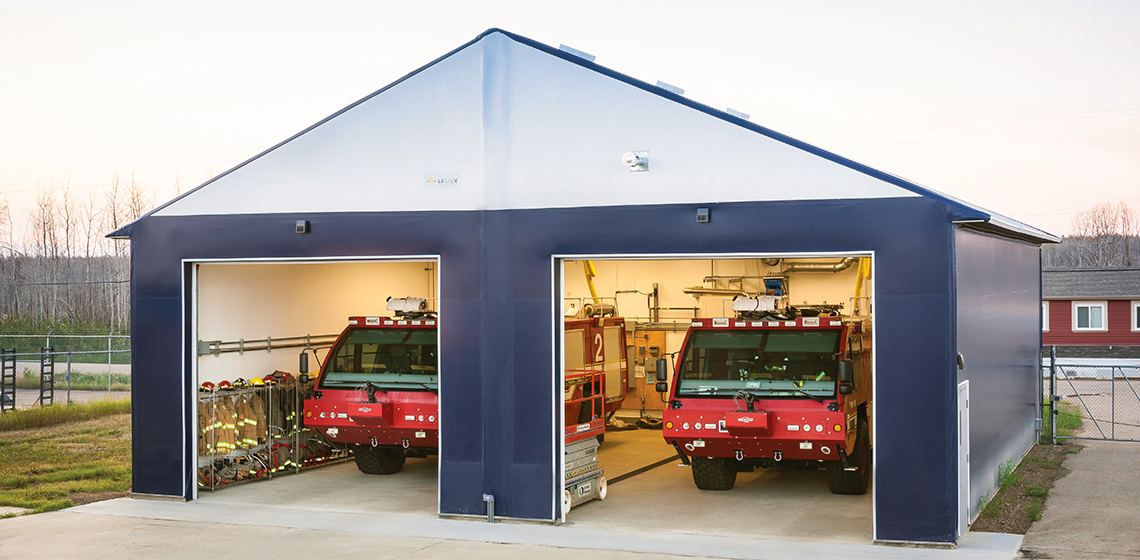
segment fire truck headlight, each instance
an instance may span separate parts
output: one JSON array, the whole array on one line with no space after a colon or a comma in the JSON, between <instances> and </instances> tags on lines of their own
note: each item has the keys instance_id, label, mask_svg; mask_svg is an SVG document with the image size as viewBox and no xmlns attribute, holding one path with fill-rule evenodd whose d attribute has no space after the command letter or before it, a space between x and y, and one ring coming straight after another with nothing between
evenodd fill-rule
<instances>
[{"instance_id":1,"label":"fire truck headlight","mask_svg":"<svg viewBox=\"0 0 1140 560\"><path fill-rule=\"evenodd\" d=\"M682 424L682 429L684 429L686 430L690 428L690 424L687 422L686 422Z\"/></svg>"},{"instance_id":2,"label":"fire truck headlight","mask_svg":"<svg viewBox=\"0 0 1140 560\"><path fill-rule=\"evenodd\" d=\"M321 412L319 415L320 418L325 418L326 416L325 412Z\"/></svg>"}]
</instances>

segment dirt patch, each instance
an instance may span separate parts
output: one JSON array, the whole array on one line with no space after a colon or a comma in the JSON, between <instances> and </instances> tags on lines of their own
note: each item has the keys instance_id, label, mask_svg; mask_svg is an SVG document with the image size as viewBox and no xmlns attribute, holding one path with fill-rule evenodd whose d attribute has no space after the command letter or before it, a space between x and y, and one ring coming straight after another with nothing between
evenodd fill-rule
<instances>
[{"instance_id":1,"label":"dirt patch","mask_svg":"<svg viewBox=\"0 0 1140 560\"><path fill-rule=\"evenodd\" d=\"M76 506L84 505L95 502L125 497L129 496L129 492L97 492L93 493L77 493L71 494L66 498Z\"/></svg>"},{"instance_id":2,"label":"dirt patch","mask_svg":"<svg viewBox=\"0 0 1140 560\"><path fill-rule=\"evenodd\" d=\"M1025 534L1034 521L1038 521L1047 505L1047 495L1056 480L1066 475L1071 471L1061 466L1067 456L1080 450L1082 446L1069 443L1061 445L1035 445L1011 474L1006 476L1006 484L991 499L971 527L971 531Z\"/></svg>"}]
</instances>

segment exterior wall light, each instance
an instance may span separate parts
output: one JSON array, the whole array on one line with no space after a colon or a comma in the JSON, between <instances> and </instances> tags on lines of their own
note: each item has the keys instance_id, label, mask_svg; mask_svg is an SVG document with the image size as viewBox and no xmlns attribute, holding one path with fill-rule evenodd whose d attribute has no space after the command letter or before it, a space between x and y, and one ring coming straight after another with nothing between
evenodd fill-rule
<instances>
[{"instance_id":1,"label":"exterior wall light","mask_svg":"<svg viewBox=\"0 0 1140 560\"><path fill-rule=\"evenodd\" d=\"M636 172L649 171L649 151L630 151L622 155L622 163L629 167L632 172Z\"/></svg>"}]
</instances>

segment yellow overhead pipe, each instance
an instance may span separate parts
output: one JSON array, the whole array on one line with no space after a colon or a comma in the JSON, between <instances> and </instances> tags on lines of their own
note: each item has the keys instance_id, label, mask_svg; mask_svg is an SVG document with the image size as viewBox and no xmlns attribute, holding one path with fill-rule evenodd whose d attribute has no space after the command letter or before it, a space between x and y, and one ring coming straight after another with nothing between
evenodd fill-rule
<instances>
[{"instance_id":1,"label":"yellow overhead pipe","mask_svg":"<svg viewBox=\"0 0 1140 560\"><path fill-rule=\"evenodd\" d=\"M582 260L586 281L595 305L600 305L601 302L592 279L597 275L596 268L591 260Z\"/></svg>"},{"instance_id":2,"label":"yellow overhead pipe","mask_svg":"<svg viewBox=\"0 0 1140 560\"><path fill-rule=\"evenodd\" d=\"M859 265L857 273L857 277L854 298L854 316L858 316L863 285L864 278L869 279L871 274L871 267L870 258L864 257L859 259Z\"/></svg>"}]
</instances>

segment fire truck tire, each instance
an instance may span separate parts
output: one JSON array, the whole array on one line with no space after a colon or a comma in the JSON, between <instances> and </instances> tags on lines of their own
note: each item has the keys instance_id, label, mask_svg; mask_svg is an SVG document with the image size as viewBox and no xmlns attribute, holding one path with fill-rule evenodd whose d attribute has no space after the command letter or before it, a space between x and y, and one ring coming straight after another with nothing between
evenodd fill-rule
<instances>
[{"instance_id":1,"label":"fire truck tire","mask_svg":"<svg viewBox=\"0 0 1140 560\"><path fill-rule=\"evenodd\" d=\"M393 474L400 471L405 462L406 457L403 450L379 447L373 447L362 445L356 445L353 449L353 454L356 465L361 472L368 474L379 474L384 475Z\"/></svg>"},{"instance_id":2,"label":"fire truck tire","mask_svg":"<svg viewBox=\"0 0 1140 560\"><path fill-rule=\"evenodd\" d=\"M737 472L729 466L724 458L711 458L695 456L691 460L691 468L695 485L701 490L730 490L734 486Z\"/></svg>"},{"instance_id":3,"label":"fire truck tire","mask_svg":"<svg viewBox=\"0 0 1140 560\"><path fill-rule=\"evenodd\" d=\"M848 457L848 464L859 468L855 471L845 471L839 461L829 461L827 468L827 477L829 489L833 494L847 494L860 495L865 493L870 483L871 457L868 442L869 438L867 421L862 420L858 422L855 452Z\"/></svg>"},{"instance_id":4,"label":"fire truck tire","mask_svg":"<svg viewBox=\"0 0 1140 560\"><path fill-rule=\"evenodd\" d=\"M563 513L569 512L573 505L571 489L564 489L562 507L563 505Z\"/></svg>"}]
</instances>

